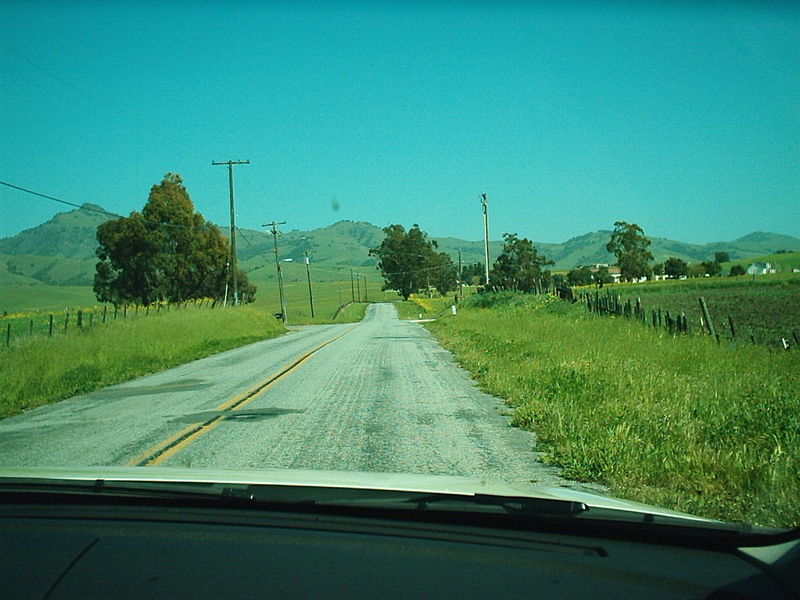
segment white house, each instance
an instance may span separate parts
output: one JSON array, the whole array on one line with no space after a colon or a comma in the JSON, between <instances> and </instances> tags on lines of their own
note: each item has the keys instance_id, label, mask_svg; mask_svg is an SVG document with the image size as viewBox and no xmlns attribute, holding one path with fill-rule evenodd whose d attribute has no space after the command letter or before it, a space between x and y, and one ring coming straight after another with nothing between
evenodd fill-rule
<instances>
[{"instance_id":1,"label":"white house","mask_svg":"<svg viewBox=\"0 0 800 600\"><path fill-rule=\"evenodd\" d=\"M766 263L754 262L747 268L747 273L751 275L757 275L772 274L776 273L776 269L770 263Z\"/></svg>"}]
</instances>

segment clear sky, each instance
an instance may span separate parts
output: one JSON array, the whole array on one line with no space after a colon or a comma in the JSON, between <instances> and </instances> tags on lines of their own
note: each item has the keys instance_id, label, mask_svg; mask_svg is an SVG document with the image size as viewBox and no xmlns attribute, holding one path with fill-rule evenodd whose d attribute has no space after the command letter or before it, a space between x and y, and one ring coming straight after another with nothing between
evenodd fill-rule
<instances>
[{"instance_id":1,"label":"clear sky","mask_svg":"<svg viewBox=\"0 0 800 600\"><path fill-rule=\"evenodd\" d=\"M76 203L92 202L119 214L142 209L150 188L168 172L180 173L198 211L220 225L229 222L227 167L211 166L212 161L250 160L235 169L237 226L257 229L269 220L287 221L286 229L311 229L347 219L380 225L417 223L433 237L483 238L480 193L487 192L492 240L510 231L540 242L560 242L593 230L611 229L616 219L640 224L647 235L697 243L728 241L757 230L800 236L800 5L796 2L594 2L335 2L41 1L1 0L0 9L0 180ZM69 207L0 186L0 238L37 225Z\"/></svg>"}]
</instances>

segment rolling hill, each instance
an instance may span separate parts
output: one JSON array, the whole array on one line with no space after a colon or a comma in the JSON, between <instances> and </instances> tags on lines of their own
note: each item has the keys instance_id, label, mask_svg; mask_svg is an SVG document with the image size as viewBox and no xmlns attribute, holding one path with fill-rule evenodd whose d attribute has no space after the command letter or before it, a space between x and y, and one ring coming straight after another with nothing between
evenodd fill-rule
<instances>
[{"instance_id":1,"label":"rolling hill","mask_svg":"<svg viewBox=\"0 0 800 600\"><path fill-rule=\"evenodd\" d=\"M45 223L11 237L0 239L0 286L40 285L91 286L94 271L96 241L95 232L98 225L109 218L99 206L86 204L79 209L59 214ZM317 272L332 280L341 276L342 270L352 268L367 272L373 271L376 262L368 250L379 245L384 236L381 228L366 222L341 221L329 226L309 231L295 230L281 233L279 240L280 257L298 265L304 261L304 253L308 252ZM662 262L669 257L681 258L689 263L712 259L717 251L729 252L731 260L741 260L775 253L782 250L800 251L800 239L789 236L760 232L755 232L736 240L698 245L660 238L651 238L651 249L657 262ZM559 244L535 243L538 250L554 261L553 270L568 270L581 265L613 262L613 256L604 249L612 232L602 230L578 236ZM254 272L274 264L274 249L272 236L265 231L237 230L237 248L241 268L247 272ZM448 252L456 262L460 252L463 265L484 261L483 241L468 241L455 238L429 236L438 242L440 251ZM490 256L495 258L502 250L502 241L491 241ZM229 228L221 227L222 234L229 235Z\"/></svg>"}]
</instances>

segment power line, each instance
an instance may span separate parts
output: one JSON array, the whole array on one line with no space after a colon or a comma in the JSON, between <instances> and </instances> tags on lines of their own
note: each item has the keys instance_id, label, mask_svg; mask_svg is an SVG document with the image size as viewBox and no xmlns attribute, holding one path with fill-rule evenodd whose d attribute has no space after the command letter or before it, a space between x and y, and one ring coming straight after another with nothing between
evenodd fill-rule
<instances>
[{"instance_id":1,"label":"power line","mask_svg":"<svg viewBox=\"0 0 800 600\"><path fill-rule=\"evenodd\" d=\"M6 182L0 180L0 184L16 190L80 209L116 218L128 218L121 215L100 209L96 209L85 205L81 205L19 186ZM450 268L446 265L431 267L407 271L385 273L385 275L391 275L412 274L422 272L440 270ZM183 228L195 227L200 228L204 228L217 227L213 224L209 225L189 226L181 224L177 224L165 223L144 219L144 222L168 227ZM323 270L338 270L351 268L345 265L337 266L316 264L314 269ZM263 254L249 241L240 228L234 227L249 246L258 254L267 259L267 254Z\"/></svg>"},{"instance_id":2,"label":"power line","mask_svg":"<svg viewBox=\"0 0 800 600\"><path fill-rule=\"evenodd\" d=\"M109 216L119 218L123 216L121 215L106 211L102 209L97 209L81 205L35 191L2 181L0 181L1 184L10 188L40 197L73 207Z\"/></svg>"},{"instance_id":3,"label":"power line","mask_svg":"<svg viewBox=\"0 0 800 600\"><path fill-rule=\"evenodd\" d=\"M19 191L83 210L96 213L115 218L130 218L119 214L110 212L100 208L94 208L85 204L81 205L19 186L6 182L0 180L0 184ZM209 225L204 224L200 225L188 225L177 223L166 223L145 218L142 216L143 223L173 228L185 228L190 229L194 228L201 229L210 229L217 226L213 224Z\"/></svg>"},{"instance_id":4,"label":"power line","mask_svg":"<svg viewBox=\"0 0 800 600\"><path fill-rule=\"evenodd\" d=\"M131 123L140 128L142 133L146 133L149 138L163 143L165 137L169 139L175 144L174 148L183 150L186 144L185 140L178 139L170 135L168 131L154 127L150 124L125 112L119 108L97 96L93 95L66 79L50 71L5 43L0 42L0 46L6 51L34 67L43 73L79 94L90 101L89 105L96 114L100 115L99 111L94 110L99 103ZM63 97L48 89L51 94L63 99ZM42 86L35 84L46 89Z\"/></svg>"}]
</instances>

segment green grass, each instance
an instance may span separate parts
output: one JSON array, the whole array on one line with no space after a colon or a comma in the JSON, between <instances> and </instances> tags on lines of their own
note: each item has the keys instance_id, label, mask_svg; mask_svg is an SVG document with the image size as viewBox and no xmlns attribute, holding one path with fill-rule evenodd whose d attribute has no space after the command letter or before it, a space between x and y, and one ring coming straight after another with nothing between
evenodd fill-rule
<instances>
[{"instance_id":1,"label":"green grass","mask_svg":"<svg viewBox=\"0 0 800 600\"><path fill-rule=\"evenodd\" d=\"M0 316L4 313L12 314L39 310L44 311L59 311L96 305L97 301L91 287L85 286L54 286L42 284L32 285L15 285L0 285Z\"/></svg>"},{"instance_id":2,"label":"green grass","mask_svg":"<svg viewBox=\"0 0 800 600\"><path fill-rule=\"evenodd\" d=\"M89 328L66 335L61 334L0 350L0 419L32 408L175 366L222 351L278 335L284 330L280 323L263 312L244 307L234 310L191 308L171 311L147 317L131 318Z\"/></svg>"},{"instance_id":3,"label":"green grass","mask_svg":"<svg viewBox=\"0 0 800 600\"><path fill-rule=\"evenodd\" d=\"M533 430L549 461L562 467L568 478L604 483L614 495L712 518L788 527L800 521L800 351L778 352L762 346L744 345L732 349L698 336L675 337L628 320L588 315L582 307L539 297L511 296L489 308L461 306L458 316L439 319L428 327L471 373L487 392L506 399L514 409L514 424Z\"/></svg>"},{"instance_id":4,"label":"green grass","mask_svg":"<svg viewBox=\"0 0 800 600\"><path fill-rule=\"evenodd\" d=\"M403 301L398 298L394 301L400 318L405 320L424 319L430 319L437 318L443 315L451 313L451 307L455 304L454 293L444 296L437 296L430 298L424 294L414 294L407 301ZM463 291L466 296L474 292L474 288L465 287Z\"/></svg>"},{"instance_id":5,"label":"green grass","mask_svg":"<svg viewBox=\"0 0 800 600\"><path fill-rule=\"evenodd\" d=\"M363 279L351 288L349 270L324 270L320 267L312 270L312 291L315 317L311 317L307 276L304 265L288 263L283 266L284 282L288 321L289 325L330 323L340 306L356 300L382 301L397 295L381 290L382 280L373 268L365 268L363 272L367 272L366 286ZM248 273L249 280L258 287L255 302L250 306L270 314L280 313L279 291L274 264ZM337 322L341 322L350 312L346 311L337 317Z\"/></svg>"}]
</instances>

